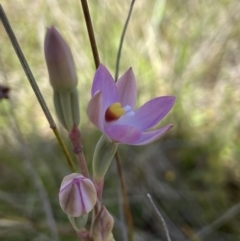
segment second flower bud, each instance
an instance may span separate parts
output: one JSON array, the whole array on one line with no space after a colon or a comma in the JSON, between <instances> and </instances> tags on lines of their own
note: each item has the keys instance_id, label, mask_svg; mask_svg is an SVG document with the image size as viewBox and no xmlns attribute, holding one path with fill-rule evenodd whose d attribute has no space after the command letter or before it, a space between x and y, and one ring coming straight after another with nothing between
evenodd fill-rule
<instances>
[{"instance_id":1,"label":"second flower bud","mask_svg":"<svg viewBox=\"0 0 240 241\"><path fill-rule=\"evenodd\" d=\"M61 184L59 195L59 197L60 205L63 211L70 216L77 217L88 213L92 210L96 203L97 199L97 194L95 186L91 180L78 173L72 173L72 174L65 176Z\"/></svg>"}]
</instances>

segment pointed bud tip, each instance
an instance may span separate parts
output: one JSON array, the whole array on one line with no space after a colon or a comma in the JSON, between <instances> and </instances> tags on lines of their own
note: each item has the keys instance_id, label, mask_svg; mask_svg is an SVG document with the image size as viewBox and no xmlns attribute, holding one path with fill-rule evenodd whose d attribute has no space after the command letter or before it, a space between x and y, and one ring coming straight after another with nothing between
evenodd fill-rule
<instances>
[{"instance_id":1,"label":"pointed bud tip","mask_svg":"<svg viewBox=\"0 0 240 241\"><path fill-rule=\"evenodd\" d=\"M46 35L44 43L44 49L45 57L49 74L50 83L55 90L68 90L76 87L77 83L77 77L75 67L75 65L71 51L68 45L57 29L53 25L52 27L47 28Z\"/></svg>"}]
</instances>

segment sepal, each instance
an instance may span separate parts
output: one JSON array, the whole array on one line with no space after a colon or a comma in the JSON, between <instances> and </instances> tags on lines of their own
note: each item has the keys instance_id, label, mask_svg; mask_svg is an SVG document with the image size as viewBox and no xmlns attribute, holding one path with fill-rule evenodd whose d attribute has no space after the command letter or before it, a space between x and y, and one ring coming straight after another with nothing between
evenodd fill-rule
<instances>
[{"instance_id":1,"label":"sepal","mask_svg":"<svg viewBox=\"0 0 240 241\"><path fill-rule=\"evenodd\" d=\"M103 178L105 175L114 156L117 150L118 144L113 142L109 141L106 136L102 135L99 140L97 144L94 152L92 165L93 167L93 172L94 180L97 180L95 181L100 182Z\"/></svg>"},{"instance_id":2,"label":"sepal","mask_svg":"<svg viewBox=\"0 0 240 241\"><path fill-rule=\"evenodd\" d=\"M71 89L73 90L65 91L55 91L54 89L54 104L58 119L65 129L66 129L70 132L72 129L74 125L78 126L80 121L79 100L78 96L78 92L76 88Z\"/></svg>"},{"instance_id":3,"label":"sepal","mask_svg":"<svg viewBox=\"0 0 240 241\"><path fill-rule=\"evenodd\" d=\"M70 222L75 231L79 232L83 231L82 230L85 226L88 220L88 213L86 214L84 214L78 217L68 216Z\"/></svg>"}]
</instances>

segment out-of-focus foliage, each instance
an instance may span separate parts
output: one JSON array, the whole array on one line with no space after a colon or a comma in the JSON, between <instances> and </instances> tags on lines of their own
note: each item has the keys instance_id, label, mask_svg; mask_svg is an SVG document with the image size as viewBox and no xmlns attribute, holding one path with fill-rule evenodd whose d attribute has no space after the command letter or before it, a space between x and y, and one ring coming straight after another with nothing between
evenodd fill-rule
<instances>
[{"instance_id":1,"label":"out-of-focus foliage","mask_svg":"<svg viewBox=\"0 0 240 241\"><path fill-rule=\"evenodd\" d=\"M132 65L137 80L139 105L151 98L161 95L173 95L177 97L175 106L162 124L172 122L175 126L164 138L153 144L143 147L121 146L120 150L133 213L137 240L166 240L161 226L145 194L150 193L165 218L173 240L216 241L240 241L239 225L240 221L240 140L239 136L240 126L240 4L239 0L210 0L206 1L194 0L154 0L136 1L124 44L120 68L121 74ZM10 100L1 100L0 106L0 240L50 240L50 234L39 193L33 180L27 159L31 160L47 191L59 232L60 240L76 240L75 234L58 203L58 190L62 179L70 170L27 80L2 25L0 23L0 84L11 87ZM93 151L100 134L89 122L86 115L86 107L90 97L90 89L95 70L80 1L48 0L3 0L1 3L8 17L39 86L50 109L53 114L52 91L49 85L47 72L43 52L43 43L46 27L53 24L59 29L71 47L76 64L79 80L78 88L81 98L81 125L85 154L90 166ZM114 73L117 51L120 37L130 4L130 0L114 1L107 0L103 1L91 0L89 4L101 61ZM114 162L107 176L104 196L105 204L115 216L115 230L116 240L123 240L118 204L117 191L118 181ZM67 142L65 131L61 131Z\"/></svg>"}]
</instances>

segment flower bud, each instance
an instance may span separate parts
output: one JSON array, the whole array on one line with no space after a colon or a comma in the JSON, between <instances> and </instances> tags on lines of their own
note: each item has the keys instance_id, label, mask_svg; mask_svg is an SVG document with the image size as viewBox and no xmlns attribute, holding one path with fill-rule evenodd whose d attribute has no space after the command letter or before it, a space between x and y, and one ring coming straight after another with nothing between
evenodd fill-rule
<instances>
[{"instance_id":1,"label":"flower bud","mask_svg":"<svg viewBox=\"0 0 240 241\"><path fill-rule=\"evenodd\" d=\"M78 126L80 121L80 114L79 107L78 92L76 88L77 84L77 77L73 57L71 51L69 47L58 31L53 26L47 30L47 32L44 45L45 57L49 74L49 79L54 91L54 103L58 119L65 128L70 132L74 125Z\"/></svg>"},{"instance_id":2,"label":"flower bud","mask_svg":"<svg viewBox=\"0 0 240 241\"><path fill-rule=\"evenodd\" d=\"M97 200L97 196L96 189L93 183L90 179L86 178L82 175L77 173L72 173L72 174L65 176L61 184L59 195L59 197L60 205L63 211L70 216L77 217L88 213L92 210L95 205Z\"/></svg>"},{"instance_id":3,"label":"flower bud","mask_svg":"<svg viewBox=\"0 0 240 241\"><path fill-rule=\"evenodd\" d=\"M93 167L93 171L94 179L98 182L102 180L102 179L105 175L114 156L117 150L118 144L109 141L106 136L102 135L98 142L94 152L92 165Z\"/></svg>"},{"instance_id":4,"label":"flower bud","mask_svg":"<svg viewBox=\"0 0 240 241\"><path fill-rule=\"evenodd\" d=\"M67 90L74 88L77 84L77 77L73 57L70 48L55 27L51 26L53 27L48 28L45 39L44 46L45 57L49 74L50 82L54 90L60 91Z\"/></svg>"},{"instance_id":5,"label":"flower bud","mask_svg":"<svg viewBox=\"0 0 240 241\"><path fill-rule=\"evenodd\" d=\"M94 241L109 241L114 240L112 235L112 231L114 223L114 219L113 218L106 208L103 206L101 210L97 215L95 218L92 229L92 236Z\"/></svg>"}]
</instances>

